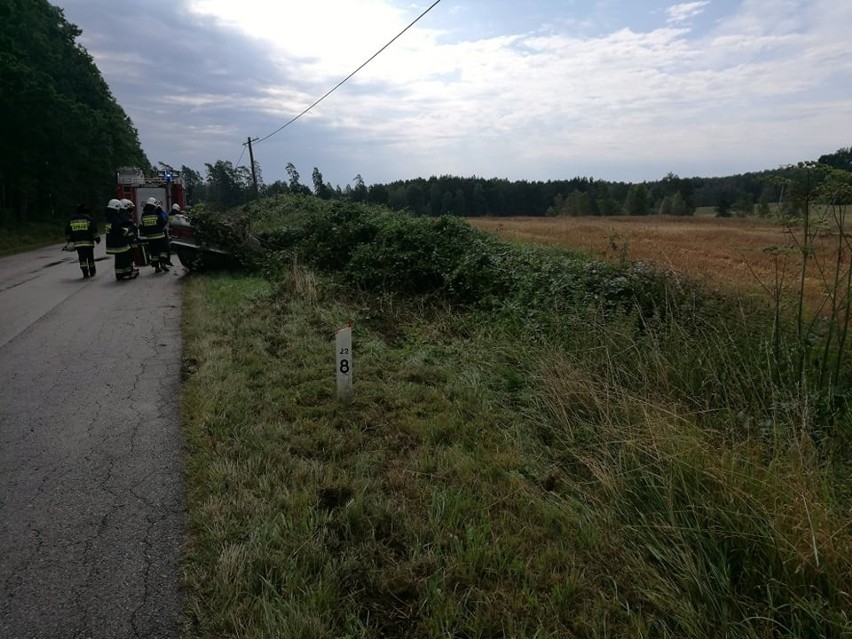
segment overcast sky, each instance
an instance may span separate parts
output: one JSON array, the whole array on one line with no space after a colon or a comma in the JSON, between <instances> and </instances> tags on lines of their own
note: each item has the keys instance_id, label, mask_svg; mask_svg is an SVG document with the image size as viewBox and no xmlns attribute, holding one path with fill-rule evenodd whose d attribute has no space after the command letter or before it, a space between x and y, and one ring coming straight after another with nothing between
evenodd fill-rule
<instances>
[{"instance_id":1,"label":"overcast sky","mask_svg":"<svg viewBox=\"0 0 852 639\"><path fill-rule=\"evenodd\" d=\"M651 0L443 0L397 41L304 117L253 147L266 183L286 178L284 167L292 161L308 186L314 166L334 185L346 186L359 173L367 184L442 174L536 180L567 179L577 176L623 181L657 180L671 171L683 177L730 175L810 159L852 144L852 0L706 0L676 4ZM265 138L335 86L427 9L433 1L387 0L56 0L69 21L83 29L79 42L90 52L116 98L137 126L144 149L151 161L190 166L204 174L204 164L223 160L246 165L245 138Z\"/></svg>"}]
</instances>

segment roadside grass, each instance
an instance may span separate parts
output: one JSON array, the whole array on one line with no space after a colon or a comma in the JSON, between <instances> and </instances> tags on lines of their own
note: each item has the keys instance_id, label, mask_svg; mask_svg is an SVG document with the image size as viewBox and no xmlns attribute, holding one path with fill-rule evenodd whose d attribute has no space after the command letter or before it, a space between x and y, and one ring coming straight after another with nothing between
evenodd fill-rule
<instances>
[{"instance_id":1,"label":"roadside grass","mask_svg":"<svg viewBox=\"0 0 852 639\"><path fill-rule=\"evenodd\" d=\"M852 538L848 484L827 447L820 448L785 395L765 421L752 421L751 395L772 373L753 370L754 355L729 348L733 337L713 330L638 331L635 317L603 318L592 308L552 330L535 330L541 316L493 317L409 296L354 294L295 262L272 278L226 275L190 278L185 291L182 413L186 436L189 539L184 566L187 595L185 630L188 637L838 637L852 634ZM354 400L344 405L334 398L333 331L351 319L354 323ZM731 379L701 379L707 370L730 370Z\"/></svg>"},{"instance_id":2,"label":"roadside grass","mask_svg":"<svg viewBox=\"0 0 852 639\"><path fill-rule=\"evenodd\" d=\"M61 225L51 224L30 224L14 229L0 228L0 256L9 255L64 242L64 234Z\"/></svg>"}]
</instances>

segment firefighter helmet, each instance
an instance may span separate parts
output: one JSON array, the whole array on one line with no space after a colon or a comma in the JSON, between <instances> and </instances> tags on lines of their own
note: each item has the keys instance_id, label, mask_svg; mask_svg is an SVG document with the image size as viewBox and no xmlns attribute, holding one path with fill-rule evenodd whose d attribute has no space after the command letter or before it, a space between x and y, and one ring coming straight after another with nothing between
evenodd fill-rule
<instances>
[{"instance_id":1,"label":"firefighter helmet","mask_svg":"<svg viewBox=\"0 0 852 639\"><path fill-rule=\"evenodd\" d=\"M149 197L146 201L146 205L158 206L158 201L153 197Z\"/></svg>"},{"instance_id":2,"label":"firefighter helmet","mask_svg":"<svg viewBox=\"0 0 852 639\"><path fill-rule=\"evenodd\" d=\"M122 209L131 209L135 207L134 203L130 200L125 198L120 201Z\"/></svg>"},{"instance_id":3,"label":"firefighter helmet","mask_svg":"<svg viewBox=\"0 0 852 639\"><path fill-rule=\"evenodd\" d=\"M110 209L118 211L122 208L122 206L121 202L117 199L114 198L108 201L107 208Z\"/></svg>"},{"instance_id":4,"label":"firefighter helmet","mask_svg":"<svg viewBox=\"0 0 852 639\"><path fill-rule=\"evenodd\" d=\"M180 205L176 203L172 205L171 210L178 213L181 211Z\"/></svg>"}]
</instances>

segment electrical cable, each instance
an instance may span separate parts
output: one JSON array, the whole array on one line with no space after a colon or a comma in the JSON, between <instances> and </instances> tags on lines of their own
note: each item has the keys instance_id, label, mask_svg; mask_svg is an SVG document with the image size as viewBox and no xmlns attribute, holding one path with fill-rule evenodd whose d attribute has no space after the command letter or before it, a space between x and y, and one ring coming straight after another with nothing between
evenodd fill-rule
<instances>
[{"instance_id":1,"label":"electrical cable","mask_svg":"<svg viewBox=\"0 0 852 639\"><path fill-rule=\"evenodd\" d=\"M239 167L239 163L245 153L247 148L247 144L243 142L243 149L241 154L236 162L232 165L235 169Z\"/></svg>"},{"instance_id":2,"label":"electrical cable","mask_svg":"<svg viewBox=\"0 0 852 639\"><path fill-rule=\"evenodd\" d=\"M436 0L413 21L398 34L350 74L303 111L280 127L271 133L261 138L255 138L251 142L259 143L264 141L275 135L299 119L306 114L356 74L386 49L435 7L439 4L441 0Z\"/></svg>"}]
</instances>

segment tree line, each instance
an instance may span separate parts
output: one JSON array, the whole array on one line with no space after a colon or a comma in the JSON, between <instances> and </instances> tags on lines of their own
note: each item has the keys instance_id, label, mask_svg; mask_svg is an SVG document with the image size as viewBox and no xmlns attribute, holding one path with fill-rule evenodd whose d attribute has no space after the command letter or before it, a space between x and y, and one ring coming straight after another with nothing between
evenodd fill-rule
<instances>
[{"instance_id":1,"label":"tree line","mask_svg":"<svg viewBox=\"0 0 852 639\"><path fill-rule=\"evenodd\" d=\"M13 227L32 222L56 222L64 220L77 202L91 203L106 201L114 191L116 168L125 165L149 167L149 162L141 148L137 132L128 116L115 99L88 52L75 41L82 31L67 21L62 10L44 0L3 0L0 5L0 138L4 147L0 157L0 226Z\"/></svg>"},{"instance_id":2,"label":"tree line","mask_svg":"<svg viewBox=\"0 0 852 639\"><path fill-rule=\"evenodd\" d=\"M284 167L288 178L266 185L259 176L258 195L269 196L284 192L313 195L322 199L339 199L383 205L395 210L406 210L420 216L451 215L465 217L490 216L532 216L693 215L698 207L712 207L717 216L771 214L770 205L777 203L783 194L778 178L797 179L797 167L788 167L723 177L701 178L682 178L671 172L659 180L639 183L616 182L580 177L564 180L534 181L443 175L367 185L359 173L344 189L326 182L318 168L313 168L310 186L303 183L299 172L292 162ZM192 202L206 201L221 211L247 202L254 196L251 170L246 166L234 167L230 162L220 161L206 165L206 177L184 166L184 176L191 176ZM819 157L818 163L852 172L852 147ZM261 176L260 166L255 163L255 174Z\"/></svg>"}]
</instances>

